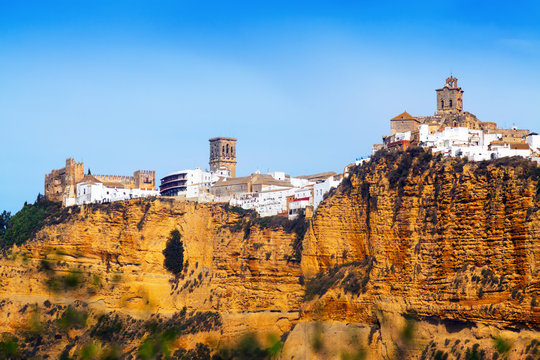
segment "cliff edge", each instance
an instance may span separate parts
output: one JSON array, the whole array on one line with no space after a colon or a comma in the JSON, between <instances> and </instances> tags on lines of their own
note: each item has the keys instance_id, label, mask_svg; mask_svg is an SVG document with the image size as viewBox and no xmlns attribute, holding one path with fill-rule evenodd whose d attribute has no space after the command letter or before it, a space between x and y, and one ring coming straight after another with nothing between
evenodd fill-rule
<instances>
[{"instance_id":1,"label":"cliff edge","mask_svg":"<svg viewBox=\"0 0 540 360\"><path fill-rule=\"evenodd\" d=\"M258 218L254 213L218 204L201 204L170 199L138 199L115 203L66 208L44 222L28 242L6 249L0 263L0 328L3 344L10 344L14 358L45 357L81 358L92 348L96 359L114 353L117 358L153 358L168 355L178 358L242 358L247 350L248 358L319 359L337 358L435 359L537 359L540 349L539 289L540 213L539 169L533 163L513 158L473 164L457 158L443 159L417 148L402 152L378 152L371 161L358 167L323 201L312 219L289 221L279 218ZM164 267L164 251L176 230L180 235L184 259L180 272L172 273Z\"/></svg>"}]
</instances>

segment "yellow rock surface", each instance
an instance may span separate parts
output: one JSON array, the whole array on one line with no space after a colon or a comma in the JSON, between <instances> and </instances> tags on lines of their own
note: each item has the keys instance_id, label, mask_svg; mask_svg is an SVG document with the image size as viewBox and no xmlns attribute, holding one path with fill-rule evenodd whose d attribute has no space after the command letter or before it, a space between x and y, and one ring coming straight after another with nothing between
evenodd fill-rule
<instances>
[{"instance_id":1,"label":"yellow rock surface","mask_svg":"<svg viewBox=\"0 0 540 360\"><path fill-rule=\"evenodd\" d=\"M369 359L433 358L438 350L463 359L476 343L489 359L495 352L494 339L503 338L511 344L507 359L525 359L538 349L540 320L539 303L540 201L535 184L519 162L475 164L454 159L438 160L421 155L396 154L378 158L358 170L319 206L303 239L301 263L294 262L296 233L247 223L249 218L220 204L204 204L166 199L142 199L64 209L63 218L42 228L30 242L12 249L0 262L0 331L10 333L28 327L29 318L20 311L26 304L69 304L82 300L94 313L118 312L142 319L156 313L166 316L182 310L219 312L223 323L222 329L185 335L176 344L188 349L196 343L227 344L248 331L258 332L262 340L269 332L285 336L282 359L338 359L365 356ZM185 271L177 278L163 268L163 252L172 229L180 231L184 245ZM82 277L84 286L71 291L56 293L51 291L49 266L53 267L57 275ZM50 352L63 350L60 344Z\"/></svg>"},{"instance_id":2,"label":"yellow rock surface","mask_svg":"<svg viewBox=\"0 0 540 360\"><path fill-rule=\"evenodd\" d=\"M121 311L137 317L144 317L151 313L171 314L186 307L188 311L219 311L224 319L224 334L235 337L237 333L248 329L279 333L289 330L291 322L298 318L303 291L298 279L300 275L300 264L286 260L291 253L294 235L283 231L252 227L248 237L238 225L242 220L241 216L218 205L208 205L170 200L133 200L111 204L68 209L70 213L66 220L58 224L48 226L38 232L34 240L18 248L14 248L10 257L2 261L0 267L0 299L20 303L43 303L47 298L54 302L67 303L75 299L81 299L104 311ZM41 267L42 260L50 261L59 275L79 271L87 285L82 289L57 295L46 286L48 275ZM162 252L173 229L179 230L182 236L186 269L178 279L164 268ZM2 318L0 324L5 329L18 326L16 318ZM101 284L92 286L93 279Z\"/></svg>"}]
</instances>

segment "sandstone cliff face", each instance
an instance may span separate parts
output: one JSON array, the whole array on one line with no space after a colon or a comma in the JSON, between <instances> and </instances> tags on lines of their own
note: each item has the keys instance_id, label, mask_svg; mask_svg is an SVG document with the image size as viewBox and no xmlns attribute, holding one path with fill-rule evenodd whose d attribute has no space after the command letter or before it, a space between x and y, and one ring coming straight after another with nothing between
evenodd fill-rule
<instances>
[{"instance_id":1,"label":"sandstone cliff face","mask_svg":"<svg viewBox=\"0 0 540 360\"><path fill-rule=\"evenodd\" d=\"M58 326L58 315L69 303L88 310L94 330L100 323L100 314L120 314L132 334L153 316L189 321L190 329L174 345L192 349L196 343L207 343L213 349L233 340L246 331L257 331L263 341L268 333L283 335L284 345L280 359L303 359L366 358L371 359L488 358L537 359L539 348L539 302L540 200L535 168L521 161L466 163L458 159L440 160L422 152L381 154L355 171L343 185L320 205L302 241L301 263L296 262L298 255L298 232L252 220L252 216L221 205L177 201L169 199L147 199L65 209L61 219L42 228L30 242L12 249L0 262L0 332L15 333L32 329L32 314L40 312L50 326ZM163 269L163 252L172 229L181 232L186 266L178 277ZM57 355L69 345L89 341L86 330L75 328L58 338L51 335L47 346L43 345L37 353ZM135 355L138 343L132 342L122 351ZM33 313L26 309L33 304L40 306ZM77 349L67 348L72 356Z\"/></svg>"},{"instance_id":2,"label":"sandstone cliff face","mask_svg":"<svg viewBox=\"0 0 540 360\"><path fill-rule=\"evenodd\" d=\"M466 328L478 326L496 326L483 334L490 342L501 329L536 329L527 335L527 339L537 338L540 319L538 298L540 286L539 266L540 244L540 200L537 194L537 179L530 179L537 171L535 167L517 160L507 160L490 163L467 163L459 159L441 160L424 153L416 154L410 152L403 154L389 153L357 169L335 194L321 204L303 243L302 269L305 275L314 279L307 284L307 290L314 298L303 307L303 318L369 324L381 328L384 318L401 319L393 327L404 329L408 315L425 329L435 323L449 327L441 333L446 337L452 330L452 320L457 320ZM399 333L395 333L385 342L399 345ZM421 348L434 339L433 335L424 338L416 345ZM396 356L397 348L385 354ZM513 358L526 357L518 352ZM384 337L384 328L379 333Z\"/></svg>"},{"instance_id":3,"label":"sandstone cliff face","mask_svg":"<svg viewBox=\"0 0 540 360\"><path fill-rule=\"evenodd\" d=\"M66 304L79 299L102 312L118 311L140 319L155 313L170 315L186 307L188 311L217 311L223 319L223 334L218 337L226 341L247 330L260 330L266 333L282 333L289 330L293 321L298 318L303 290L299 283L300 263L288 261L293 252L292 246L295 234L276 229L267 229L243 224L242 216L219 205L205 205L189 202L157 200L136 200L105 205L66 209L70 213L62 223L45 227L37 233L35 239L20 247L12 249L12 254L0 262L0 299L5 301L4 316L0 317L0 326L3 331L14 331L21 328L26 319L17 315L17 309L25 304L41 304L47 300L56 303ZM162 252L173 229L180 230L184 247L185 269L178 279L164 268ZM54 292L54 280L61 288L69 276L80 278L82 285Z\"/></svg>"}]
</instances>

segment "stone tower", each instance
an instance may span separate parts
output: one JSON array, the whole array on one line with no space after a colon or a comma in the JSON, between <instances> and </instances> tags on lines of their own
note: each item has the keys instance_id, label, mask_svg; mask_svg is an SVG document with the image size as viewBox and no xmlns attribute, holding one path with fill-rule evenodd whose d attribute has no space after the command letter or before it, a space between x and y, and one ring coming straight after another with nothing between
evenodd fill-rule
<instances>
[{"instance_id":1,"label":"stone tower","mask_svg":"<svg viewBox=\"0 0 540 360\"><path fill-rule=\"evenodd\" d=\"M216 172L219 168L223 166L230 170L231 176L235 178L236 162L236 143L237 139L233 138L223 137L218 137L209 139L210 145L210 159L209 163L211 172Z\"/></svg>"},{"instance_id":2,"label":"stone tower","mask_svg":"<svg viewBox=\"0 0 540 360\"><path fill-rule=\"evenodd\" d=\"M458 88L457 78L452 76L447 78L444 86L440 89L436 89L437 99L437 114L445 114L458 113L463 111L463 91L459 86Z\"/></svg>"},{"instance_id":3,"label":"stone tower","mask_svg":"<svg viewBox=\"0 0 540 360\"><path fill-rule=\"evenodd\" d=\"M64 168L57 170L52 170L51 173L45 175L45 196L48 200L58 202L64 202L68 198L74 198L76 193L76 184L82 180L84 176L84 165L82 162L78 163L72 158L68 158L66 161L66 165Z\"/></svg>"},{"instance_id":4,"label":"stone tower","mask_svg":"<svg viewBox=\"0 0 540 360\"><path fill-rule=\"evenodd\" d=\"M138 170L134 172L134 175L135 187L140 189L147 190L154 190L155 188L155 171L147 170Z\"/></svg>"}]
</instances>

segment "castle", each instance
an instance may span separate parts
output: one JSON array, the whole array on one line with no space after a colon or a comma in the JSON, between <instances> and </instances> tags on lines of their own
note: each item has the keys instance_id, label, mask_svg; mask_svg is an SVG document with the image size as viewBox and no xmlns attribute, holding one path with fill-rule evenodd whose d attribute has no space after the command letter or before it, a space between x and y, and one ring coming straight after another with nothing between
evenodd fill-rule
<instances>
[{"instance_id":1,"label":"castle","mask_svg":"<svg viewBox=\"0 0 540 360\"><path fill-rule=\"evenodd\" d=\"M65 167L57 170L52 170L51 173L45 175L45 196L49 201L62 202L64 206L69 206L78 203L77 199L84 195L89 195L86 188L81 189L81 186L93 184L94 188L98 183L101 188L132 190L140 190L135 192L131 191L124 192L129 197L136 193L136 197L146 193L150 194L155 192L155 171L145 170L136 170L132 176L104 175L98 175L84 174L84 162L77 162L72 158L67 158ZM111 201L106 196L102 201ZM105 190L105 195L113 195L109 192Z\"/></svg>"}]
</instances>

